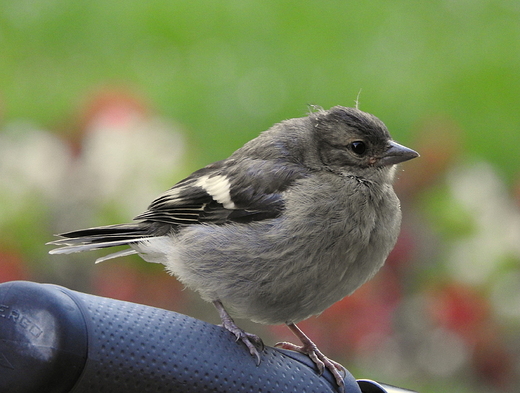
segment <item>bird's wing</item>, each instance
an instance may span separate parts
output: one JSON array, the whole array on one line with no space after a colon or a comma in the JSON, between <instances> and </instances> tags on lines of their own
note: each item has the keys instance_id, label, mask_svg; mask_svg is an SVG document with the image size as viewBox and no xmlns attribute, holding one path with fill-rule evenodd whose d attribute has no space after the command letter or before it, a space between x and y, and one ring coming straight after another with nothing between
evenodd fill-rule
<instances>
[{"instance_id":1,"label":"bird's wing","mask_svg":"<svg viewBox=\"0 0 520 393\"><path fill-rule=\"evenodd\" d=\"M186 225L204 223L248 222L277 217L282 213L284 208L283 191L291 184L297 180L308 175L308 169L297 164L273 160L243 159L239 160L227 159L210 165L197 171L177 184L152 202L147 211L134 219L143 220L174 225Z\"/></svg>"}]
</instances>

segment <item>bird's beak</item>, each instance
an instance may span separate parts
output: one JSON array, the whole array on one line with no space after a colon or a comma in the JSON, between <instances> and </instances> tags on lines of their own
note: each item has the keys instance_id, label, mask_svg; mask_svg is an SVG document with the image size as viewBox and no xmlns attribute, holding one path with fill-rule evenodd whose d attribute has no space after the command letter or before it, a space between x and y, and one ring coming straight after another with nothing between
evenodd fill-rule
<instances>
[{"instance_id":1,"label":"bird's beak","mask_svg":"<svg viewBox=\"0 0 520 393\"><path fill-rule=\"evenodd\" d=\"M382 157L376 162L375 166L386 166L400 163L420 156L416 151L411 149L397 143L391 140L388 148Z\"/></svg>"}]
</instances>

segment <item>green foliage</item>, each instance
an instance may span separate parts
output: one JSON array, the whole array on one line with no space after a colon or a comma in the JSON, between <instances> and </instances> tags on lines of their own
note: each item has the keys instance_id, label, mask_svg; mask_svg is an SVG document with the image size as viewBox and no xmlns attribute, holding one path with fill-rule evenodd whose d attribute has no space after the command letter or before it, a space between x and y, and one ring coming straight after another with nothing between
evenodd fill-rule
<instances>
[{"instance_id":1,"label":"green foliage","mask_svg":"<svg viewBox=\"0 0 520 393\"><path fill-rule=\"evenodd\" d=\"M472 216L462 204L447 193L445 188L431 189L424 197L423 208L428 216L428 220L434 227L437 233L441 234L446 240L454 240L470 236L476 231L475 224Z\"/></svg>"},{"instance_id":2,"label":"green foliage","mask_svg":"<svg viewBox=\"0 0 520 393\"><path fill-rule=\"evenodd\" d=\"M164 115L178 120L188 126L201 158L195 165L221 158L276 121L305 114L307 104L352 106L361 88L361 108L375 113L387 123L396 138L406 142L413 137L415 124L425 117L441 113L459 123L466 135L468 149L500 165L503 172L512 180L520 163L517 107L518 101L520 52L514 49L520 38L519 7L514 1L479 0L471 2L449 1L412 2L401 0L391 2L303 1L141 1L110 2L95 0L87 2L23 0L0 4L0 73L0 88L5 119L30 118L49 128L67 130L67 120L74 118L86 96L100 86L126 86L147 98Z\"/></svg>"}]
</instances>

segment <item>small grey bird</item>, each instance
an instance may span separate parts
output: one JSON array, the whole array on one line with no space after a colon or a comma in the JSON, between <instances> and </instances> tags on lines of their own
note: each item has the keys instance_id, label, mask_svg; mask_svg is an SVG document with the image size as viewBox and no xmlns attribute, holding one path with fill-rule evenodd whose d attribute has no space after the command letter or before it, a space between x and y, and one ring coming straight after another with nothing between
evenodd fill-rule
<instances>
[{"instance_id":1,"label":"small grey bird","mask_svg":"<svg viewBox=\"0 0 520 393\"><path fill-rule=\"evenodd\" d=\"M317 314L356 290L380 269L397 240L401 220L400 203L392 187L396 164L417 157L418 153L393 141L385 125L377 117L354 108L337 106L327 110L319 109L305 117L282 121L249 142L226 159L209 165L193 173L154 200L145 212L135 218L135 223L99 227L63 233L61 239L48 243L62 247L50 251L51 254L65 254L125 245L130 248L99 258L96 262L137 253L146 261L164 264L169 272L216 306L224 327L246 345L252 355L260 362L261 339L238 328L229 314L264 324L286 324L302 342L302 346L280 342L281 347L300 351L310 356L322 373L325 366L333 373L341 390L343 386L342 367L322 354L311 340L295 324Z\"/></svg>"}]
</instances>

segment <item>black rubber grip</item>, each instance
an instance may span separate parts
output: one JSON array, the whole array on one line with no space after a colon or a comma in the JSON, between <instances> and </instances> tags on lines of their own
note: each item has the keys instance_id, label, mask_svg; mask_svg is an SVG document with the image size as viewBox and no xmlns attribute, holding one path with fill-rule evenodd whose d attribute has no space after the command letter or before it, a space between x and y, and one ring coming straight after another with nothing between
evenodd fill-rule
<instances>
[{"instance_id":1,"label":"black rubber grip","mask_svg":"<svg viewBox=\"0 0 520 393\"><path fill-rule=\"evenodd\" d=\"M42 392L50 393L81 392L174 392L178 393L223 392L271 392L275 393L292 392L322 393L337 392L335 381L327 370L319 377L313 362L306 356L295 352L266 347L261 354L261 362L259 366L242 343L236 342L234 336L225 329L181 314L152 307L85 294L54 285L20 281L0 284L0 391L17 393ZM348 371L345 380L346 393L361 393L360 386Z\"/></svg>"}]
</instances>

